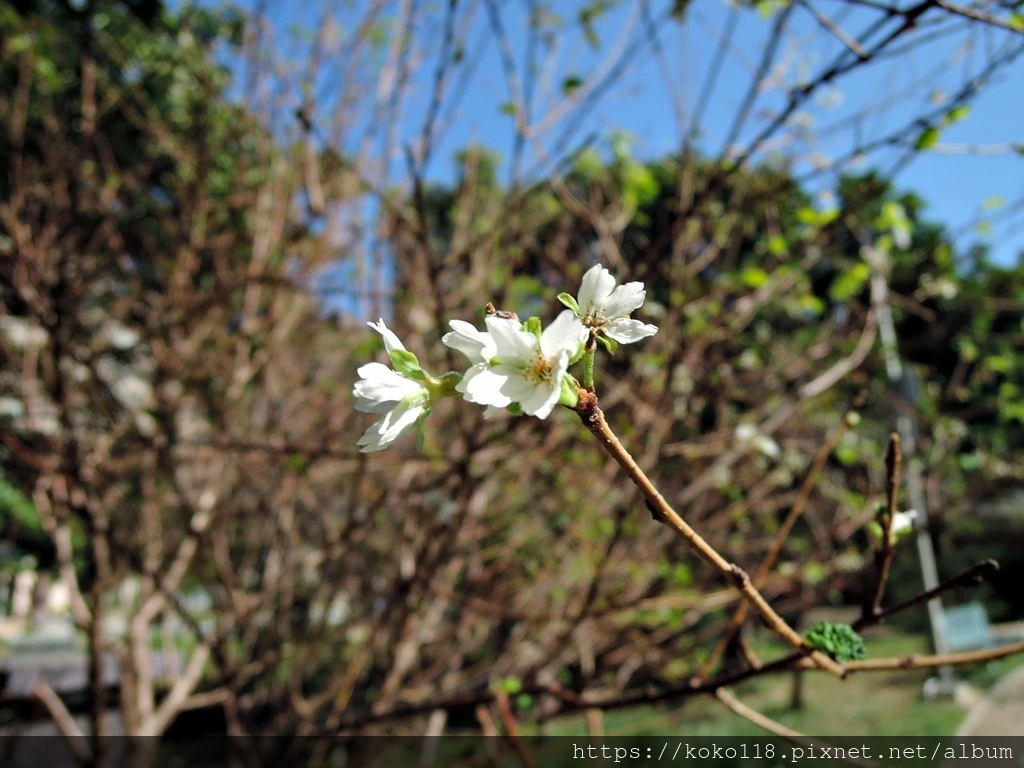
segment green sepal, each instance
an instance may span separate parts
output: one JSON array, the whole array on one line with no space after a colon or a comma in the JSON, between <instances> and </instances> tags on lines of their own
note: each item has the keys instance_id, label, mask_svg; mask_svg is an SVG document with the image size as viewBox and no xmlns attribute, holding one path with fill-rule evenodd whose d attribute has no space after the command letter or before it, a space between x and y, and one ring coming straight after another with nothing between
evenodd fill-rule
<instances>
[{"instance_id":1,"label":"green sepal","mask_svg":"<svg viewBox=\"0 0 1024 768\"><path fill-rule=\"evenodd\" d=\"M405 350L394 350L390 352L391 361L395 370L407 378L417 381L423 381L428 378L426 373L421 369L416 356L412 353Z\"/></svg>"},{"instance_id":2,"label":"green sepal","mask_svg":"<svg viewBox=\"0 0 1024 768\"><path fill-rule=\"evenodd\" d=\"M567 293L565 292L558 294L557 298L564 306L573 311L578 316L580 316L580 309L576 299Z\"/></svg>"},{"instance_id":3,"label":"green sepal","mask_svg":"<svg viewBox=\"0 0 1024 768\"><path fill-rule=\"evenodd\" d=\"M588 344L584 342L580 344L578 349L569 362L569 365L572 365L578 362L583 357L586 352Z\"/></svg>"},{"instance_id":4,"label":"green sepal","mask_svg":"<svg viewBox=\"0 0 1024 768\"><path fill-rule=\"evenodd\" d=\"M805 643L809 646L823 652L840 661L858 660L866 658L866 650L862 638L847 624L834 624L823 621L808 631L805 637Z\"/></svg>"},{"instance_id":5,"label":"green sepal","mask_svg":"<svg viewBox=\"0 0 1024 768\"><path fill-rule=\"evenodd\" d=\"M614 340L601 335L597 337L600 343L605 347L609 354L614 355L618 347L618 343Z\"/></svg>"},{"instance_id":6,"label":"green sepal","mask_svg":"<svg viewBox=\"0 0 1024 768\"><path fill-rule=\"evenodd\" d=\"M540 318L536 317L530 317L524 324L523 330L536 336L539 341L542 333L542 327Z\"/></svg>"},{"instance_id":7,"label":"green sepal","mask_svg":"<svg viewBox=\"0 0 1024 768\"><path fill-rule=\"evenodd\" d=\"M452 371L445 374L440 378L439 383L438 392L439 396L459 396L460 394L455 387L462 381L463 374Z\"/></svg>"},{"instance_id":8,"label":"green sepal","mask_svg":"<svg viewBox=\"0 0 1024 768\"><path fill-rule=\"evenodd\" d=\"M573 408L577 405L579 397L578 392L578 385L572 377L568 376L562 378L560 395L558 404Z\"/></svg>"},{"instance_id":9,"label":"green sepal","mask_svg":"<svg viewBox=\"0 0 1024 768\"><path fill-rule=\"evenodd\" d=\"M423 451L425 442L425 433L423 427L425 421L432 409L432 404L428 403L424 408L416 422L416 444L418 450Z\"/></svg>"},{"instance_id":10,"label":"green sepal","mask_svg":"<svg viewBox=\"0 0 1024 768\"><path fill-rule=\"evenodd\" d=\"M508 405L507 409L512 415L519 416L523 416L524 412L522 409L521 404L513 402Z\"/></svg>"}]
</instances>

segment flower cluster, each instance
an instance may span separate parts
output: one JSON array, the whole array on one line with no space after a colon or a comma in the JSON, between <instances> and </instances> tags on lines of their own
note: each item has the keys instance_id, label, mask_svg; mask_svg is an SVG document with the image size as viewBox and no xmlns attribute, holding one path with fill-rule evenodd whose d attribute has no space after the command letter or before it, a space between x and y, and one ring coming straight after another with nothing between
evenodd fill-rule
<instances>
[{"instance_id":1,"label":"flower cluster","mask_svg":"<svg viewBox=\"0 0 1024 768\"><path fill-rule=\"evenodd\" d=\"M422 423L439 397L459 395L471 403L487 406L488 415L505 410L546 419L556 405L576 406L580 384L568 371L571 365L587 357L587 370L592 373L595 341L601 341L612 350L614 343L631 343L652 336L658 328L628 317L644 303L646 292L637 281L617 286L613 275L598 264L585 273L577 299L563 293L557 298L569 308L544 329L538 317L522 322L515 318L489 314L484 332L462 320L450 320L451 331L441 339L445 345L462 353L471 365L465 373L449 372L437 380L422 370L415 355L408 351L382 320L368 324L382 335L392 368L377 362L362 366L354 389L357 410L382 416L357 442L363 452L380 451L415 427L422 443Z\"/></svg>"}]
</instances>

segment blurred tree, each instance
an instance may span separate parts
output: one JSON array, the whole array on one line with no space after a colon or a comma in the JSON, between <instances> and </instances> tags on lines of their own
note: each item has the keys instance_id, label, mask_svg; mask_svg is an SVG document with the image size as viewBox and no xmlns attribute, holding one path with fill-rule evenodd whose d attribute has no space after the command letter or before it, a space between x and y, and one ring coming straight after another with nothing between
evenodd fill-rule
<instances>
[{"instance_id":1,"label":"blurred tree","mask_svg":"<svg viewBox=\"0 0 1024 768\"><path fill-rule=\"evenodd\" d=\"M311 733L439 731L468 717L485 729L508 696L518 717L542 721L567 710L694 694L690 681L721 669L714 652L736 609L737 593L665 531L648 523L640 498L569 419L485 421L476 410L449 403L437 407L422 454L404 443L370 460L353 449L366 421L353 413L350 383L381 342L344 317L329 321L309 286L331 266L347 311L388 320L430 371L462 366L455 353L436 344L451 316L480 320L484 304L552 317L556 290L572 290L591 262L647 284L656 338L600 370L602 406L670 500L787 613L871 586L861 531L882 491L881 447L891 426L878 343L879 312L892 305L902 351L922 369L936 468L989 459L968 441L989 439L993 467L1014 412L1004 327L984 313L986 291L1016 299L1017 280L982 263L964 276L942 230L921 220L920 204L879 177L837 177L831 203L811 195L789 159L757 155L808 97L903 42L925 11L882 10L858 57L841 36L838 62L807 80L782 82L783 107L742 146L734 146L776 55L772 37L722 155L701 155L683 130L678 155L654 164L637 159L624 134L598 143L540 145L544 171L524 173L526 149L550 125L582 119L637 48L613 49L593 76L560 79L560 98L543 114L533 73L564 25L539 5L528 29L534 60L515 61L498 4L448 3L438 19L413 1L384 21L382 4L320 8L323 22L294 36L308 45L306 59L288 60L265 15L106 2L0 4L0 320L0 461L6 479L33 501L91 645L92 722L101 723L103 654L116 654L121 674L118 704L131 734L160 734L183 708L218 702L233 733L272 732L297 738L257 757L279 763ZM427 172L467 66L466 39L478 10L503 58L515 138L505 167L490 146L466 149L452 184L432 183ZM182 669L168 682L156 680L151 630L169 614L188 626ZM941 396L978 407L989 437L962 434L931 391L945 377ZM587 4L571 24L586 44L600 48L599 18L613 7ZM804 5L760 4L752 17L779 34ZM128 628L110 632L106 602L126 584L138 586L121 610ZM427 100L414 98L412 68L435 60ZM934 319L953 310L976 322L981 341ZM869 418L853 430L843 417L864 388ZM813 461L836 434L845 433L819 477ZM917 335L943 351L933 373ZM740 635L731 661L754 673ZM1012 60L1000 47L991 66Z\"/></svg>"}]
</instances>

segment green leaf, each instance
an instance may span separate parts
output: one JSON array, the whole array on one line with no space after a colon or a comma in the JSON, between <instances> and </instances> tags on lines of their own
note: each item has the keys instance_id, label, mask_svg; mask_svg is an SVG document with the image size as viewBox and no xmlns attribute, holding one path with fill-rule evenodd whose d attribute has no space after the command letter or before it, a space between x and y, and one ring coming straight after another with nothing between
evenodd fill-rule
<instances>
[{"instance_id":1,"label":"green leaf","mask_svg":"<svg viewBox=\"0 0 1024 768\"><path fill-rule=\"evenodd\" d=\"M834 624L822 621L807 632L805 639L806 645L821 651L838 660L843 661L862 659L866 658L866 651L862 638L847 624Z\"/></svg>"},{"instance_id":2,"label":"green leaf","mask_svg":"<svg viewBox=\"0 0 1024 768\"><path fill-rule=\"evenodd\" d=\"M563 94L570 97L576 90L580 88L583 83L582 78L577 75L569 75L563 81L562 86Z\"/></svg>"},{"instance_id":3,"label":"green leaf","mask_svg":"<svg viewBox=\"0 0 1024 768\"><path fill-rule=\"evenodd\" d=\"M786 239L780 235L773 235L768 237L766 244L769 252L771 255L779 257L784 256L788 250L788 245Z\"/></svg>"},{"instance_id":4,"label":"green leaf","mask_svg":"<svg viewBox=\"0 0 1024 768\"><path fill-rule=\"evenodd\" d=\"M406 350L393 350L390 354L390 356L394 369L406 377L418 381L423 381L427 379L427 375L421 369L416 356L412 353Z\"/></svg>"},{"instance_id":5,"label":"green leaf","mask_svg":"<svg viewBox=\"0 0 1024 768\"><path fill-rule=\"evenodd\" d=\"M805 294L798 297L796 303L801 312L806 313L810 313L820 318L824 313L826 308L825 302L820 298L812 294Z\"/></svg>"},{"instance_id":6,"label":"green leaf","mask_svg":"<svg viewBox=\"0 0 1024 768\"><path fill-rule=\"evenodd\" d=\"M915 149L919 151L923 151L928 149L936 144L940 137L940 133L937 128L930 126L922 130L915 143Z\"/></svg>"},{"instance_id":7,"label":"green leaf","mask_svg":"<svg viewBox=\"0 0 1024 768\"><path fill-rule=\"evenodd\" d=\"M512 695L519 694L522 690L522 683L519 678L512 676L508 676L499 681L498 686L500 690L507 694Z\"/></svg>"},{"instance_id":8,"label":"green leaf","mask_svg":"<svg viewBox=\"0 0 1024 768\"><path fill-rule=\"evenodd\" d=\"M305 474L308 467L308 458L299 453L290 453L286 459L286 465L289 470L297 474Z\"/></svg>"},{"instance_id":9,"label":"green leaf","mask_svg":"<svg viewBox=\"0 0 1024 768\"><path fill-rule=\"evenodd\" d=\"M630 207L634 208L638 205L642 205L651 201L656 197L659 191L659 185L653 173L644 165L630 162L624 166L622 174L622 193L624 198L631 201Z\"/></svg>"},{"instance_id":10,"label":"green leaf","mask_svg":"<svg viewBox=\"0 0 1024 768\"><path fill-rule=\"evenodd\" d=\"M578 317L580 314L580 309L576 299L567 293L565 292L558 294L557 298L564 306L573 311Z\"/></svg>"},{"instance_id":11,"label":"green leaf","mask_svg":"<svg viewBox=\"0 0 1024 768\"><path fill-rule=\"evenodd\" d=\"M758 267L746 267L739 273L739 278L742 285L749 288L756 289L761 287L768 281L770 276L765 270Z\"/></svg>"},{"instance_id":12,"label":"green leaf","mask_svg":"<svg viewBox=\"0 0 1024 768\"><path fill-rule=\"evenodd\" d=\"M684 587L689 586L693 580L693 573L689 566L683 563L676 563L672 568L671 575L674 582L678 585Z\"/></svg>"},{"instance_id":13,"label":"green leaf","mask_svg":"<svg viewBox=\"0 0 1024 768\"><path fill-rule=\"evenodd\" d=\"M864 262L859 262L836 279L830 289L830 295L833 300L839 302L844 302L857 295L862 291L870 276L870 267Z\"/></svg>"},{"instance_id":14,"label":"green leaf","mask_svg":"<svg viewBox=\"0 0 1024 768\"><path fill-rule=\"evenodd\" d=\"M942 121L944 126L951 125L965 118L969 113L969 108L963 104L950 110L945 116Z\"/></svg>"},{"instance_id":15,"label":"green leaf","mask_svg":"<svg viewBox=\"0 0 1024 768\"><path fill-rule=\"evenodd\" d=\"M585 176L595 176L602 170L603 166L600 155L597 150L592 147L588 147L579 153L576 159L575 164L576 170Z\"/></svg>"},{"instance_id":16,"label":"green leaf","mask_svg":"<svg viewBox=\"0 0 1024 768\"><path fill-rule=\"evenodd\" d=\"M799 222L812 228L819 229L826 226L837 218L839 214L839 209L834 207L824 209L819 211L809 206L797 210L796 215Z\"/></svg>"},{"instance_id":17,"label":"green leaf","mask_svg":"<svg viewBox=\"0 0 1024 768\"><path fill-rule=\"evenodd\" d=\"M631 136L627 131L620 130L615 132L611 139L611 144L612 152L616 160L621 163L625 163L630 160L632 147Z\"/></svg>"}]
</instances>

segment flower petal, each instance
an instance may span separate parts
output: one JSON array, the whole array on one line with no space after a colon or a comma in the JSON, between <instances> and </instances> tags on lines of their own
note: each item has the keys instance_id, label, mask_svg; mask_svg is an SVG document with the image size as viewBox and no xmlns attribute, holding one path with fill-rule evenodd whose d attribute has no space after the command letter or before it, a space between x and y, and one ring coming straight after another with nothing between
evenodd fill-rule
<instances>
[{"instance_id":1,"label":"flower petal","mask_svg":"<svg viewBox=\"0 0 1024 768\"><path fill-rule=\"evenodd\" d=\"M394 371L383 364L374 362L366 364L358 369L358 373L361 378L354 386L353 392L357 398L356 409L362 412L377 413L385 413L393 408L395 404L418 393L427 391L424 387Z\"/></svg>"},{"instance_id":2,"label":"flower petal","mask_svg":"<svg viewBox=\"0 0 1024 768\"><path fill-rule=\"evenodd\" d=\"M461 352L474 363L490 361L496 354L495 342L490 333L478 330L470 323L459 320L451 320L449 324L453 330L442 337L442 343Z\"/></svg>"},{"instance_id":3,"label":"flower petal","mask_svg":"<svg viewBox=\"0 0 1024 768\"><path fill-rule=\"evenodd\" d=\"M592 309L591 305L602 305L615 288L615 280L610 271L600 265L595 265L584 274L578 296L578 302L581 312L585 315Z\"/></svg>"},{"instance_id":4,"label":"flower petal","mask_svg":"<svg viewBox=\"0 0 1024 768\"><path fill-rule=\"evenodd\" d=\"M625 317L638 308L644 303L646 292L641 282L635 281L618 286L604 302L604 317L610 320L616 318Z\"/></svg>"},{"instance_id":5,"label":"flower petal","mask_svg":"<svg viewBox=\"0 0 1024 768\"><path fill-rule=\"evenodd\" d=\"M541 333L540 346L543 355L550 360L565 352L571 357L577 352L581 343L585 341L589 332L576 315L570 310L565 310Z\"/></svg>"},{"instance_id":6,"label":"flower petal","mask_svg":"<svg viewBox=\"0 0 1024 768\"><path fill-rule=\"evenodd\" d=\"M369 326L380 333L383 337L386 349L389 354L395 350L405 350L404 346L395 333L388 329L384 323L383 319L379 319L377 323L368 322Z\"/></svg>"},{"instance_id":7,"label":"flower petal","mask_svg":"<svg viewBox=\"0 0 1024 768\"><path fill-rule=\"evenodd\" d=\"M523 412L541 419L546 419L557 403L560 395L561 383L559 378L557 386L552 386L552 382L547 382L534 386L529 396L520 401Z\"/></svg>"},{"instance_id":8,"label":"flower petal","mask_svg":"<svg viewBox=\"0 0 1024 768\"><path fill-rule=\"evenodd\" d=\"M623 318L618 318L607 323L604 329L607 336L616 341L623 344L635 342L653 335L658 331L657 326L646 324L638 320Z\"/></svg>"},{"instance_id":9,"label":"flower petal","mask_svg":"<svg viewBox=\"0 0 1024 768\"><path fill-rule=\"evenodd\" d=\"M456 391L462 393L467 401L478 404L487 405L503 408L511 404L512 400L500 390L508 378L498 373L488 365L481 363L473 366L468 370L456 387Z\"/></svg>"},{"instance_id":10,"label":"flower petal","mask_svg":"<svg viewBox=\"0 0 1024 768\"><path fill-rule=\"evenodd\" d=\"M537 346L536 337L529 333L521 330L521 325L518 321L507 318L500 318L491 316L486 318L485 322L495 343L497 358L503 362L514 364L518 363L525 364L534 357Z\"/></svg>"},{"instance_id":11,"label":"flower petal","mask_svg":"<svg viewBox=\"0 0 1024 768\"><path fill-rule=\"evenodd\" d=\"M374 452L382 450L415 426L416 422L423 410L423 405L422 401L417 402L403 401L379 420L367 430L357 443L360 447L361 452Z\"/></svg>"},{"instance_id":12,"label":"flower petal","mask_svg":"<svg viewBox=\"0 0 1024 768\"><path fill-rule=\"evenodd\" d=\"M499 365L494 370L504 377L504 382L501 387L501 393L507 397L513 402L521 402L532 394L538 383L528 380L525 376L523 370Z\"/></svg>"},{"instance_id":13,"label":"flower petal","mask_svg":"<svg viewBox=\"0 0 1024 768\"><path fill-rule=\"evenodd\" d=\"M360 451L365 453L381 451L387 447L386 443L382 442L382 432L381 427L385 420L382 418L369 427L356 444L360 447Z\"/></svg>"},{"instance_id":14,"label":"flower petal","mask_svg":"<svg viewBox=\"0 0 1024 768\"><path fill-rule=\"evenodd\" d=\"M393 410L384 416L382 431L382 440L389 444L414 427L417 420L424 409L424 401L414 401L406 400L401 403Z\"/></svg>"}]
</instances>

